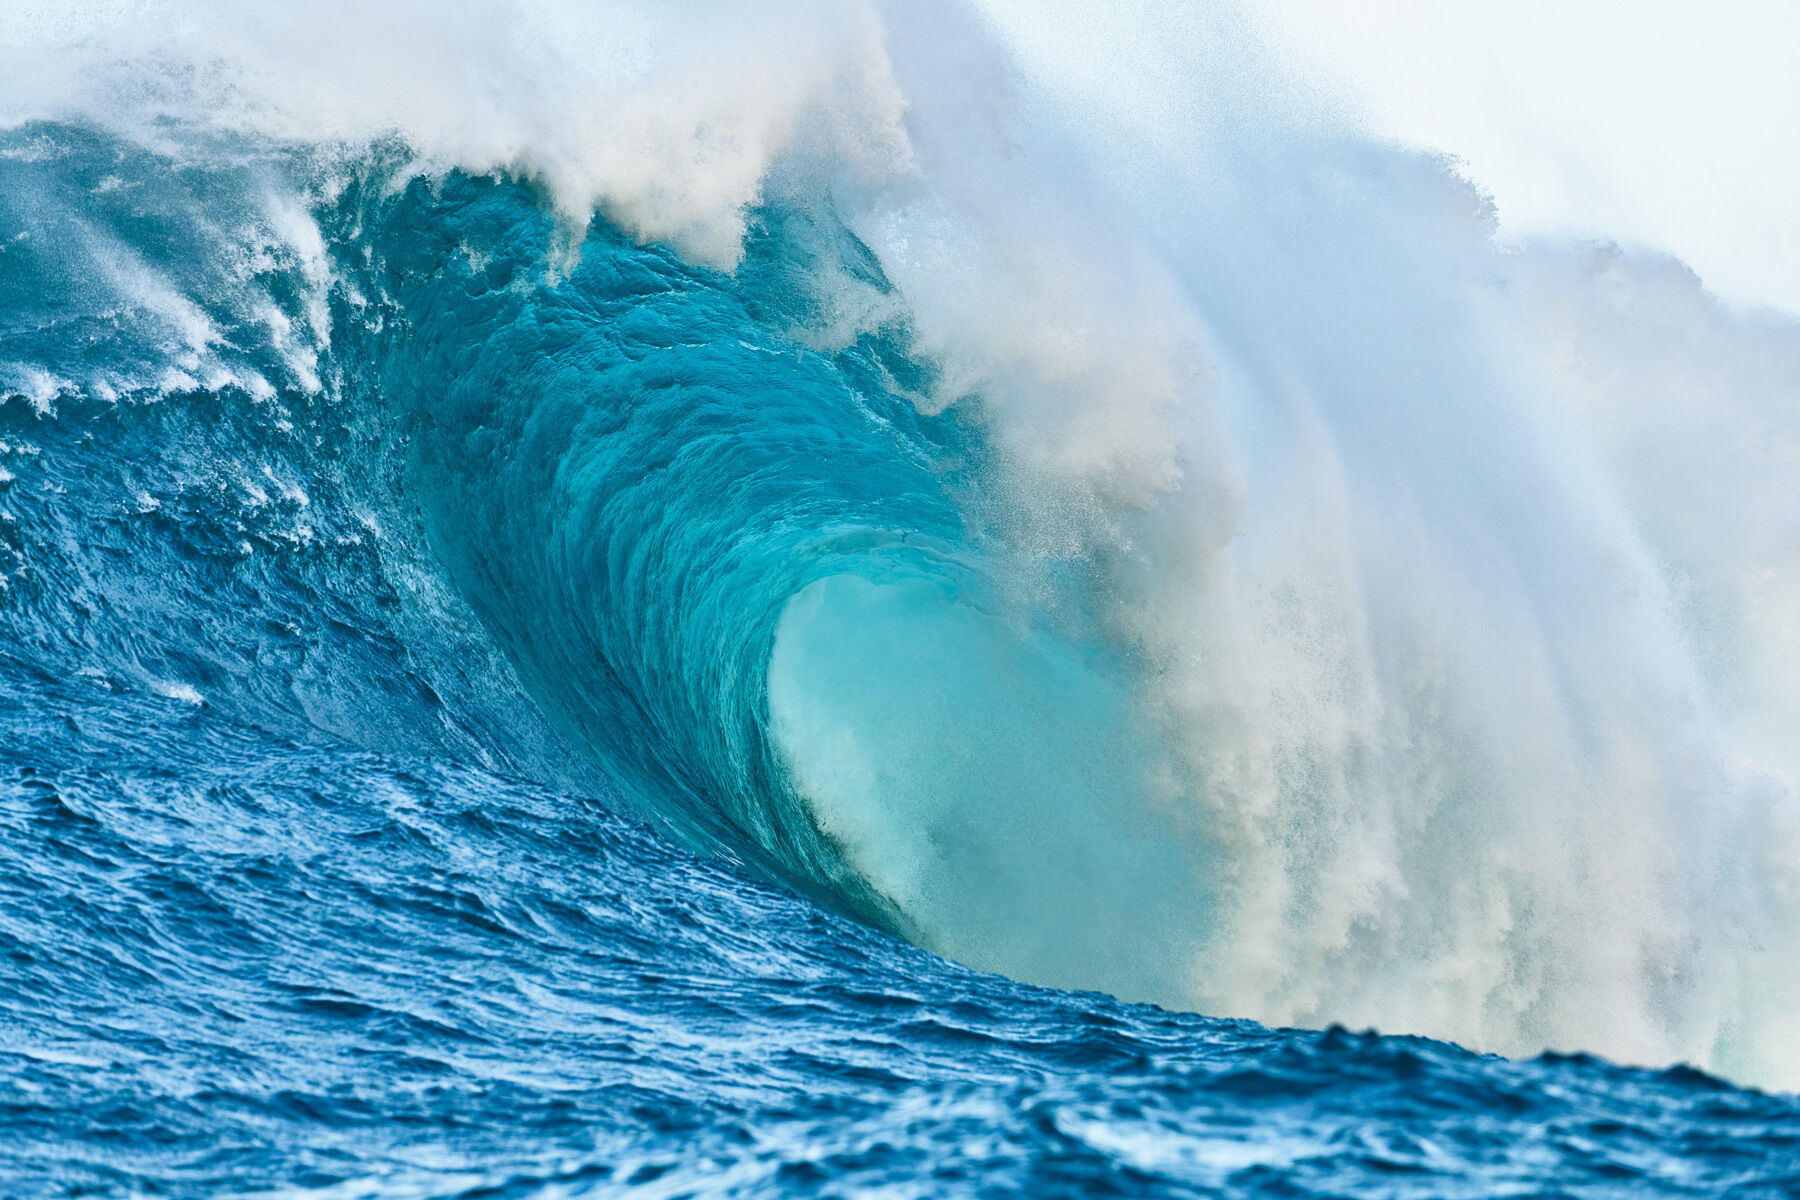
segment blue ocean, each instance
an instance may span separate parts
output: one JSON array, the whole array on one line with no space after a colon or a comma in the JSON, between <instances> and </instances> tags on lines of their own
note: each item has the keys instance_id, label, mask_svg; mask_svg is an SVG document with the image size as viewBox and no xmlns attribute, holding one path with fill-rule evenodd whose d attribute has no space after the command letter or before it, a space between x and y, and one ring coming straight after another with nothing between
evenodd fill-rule
<instances>
[{"instance_id":1,"label":"blue ocean","mask_svg":"<svg viewBox=\"0 0 1800 1200\"><path fill-rule=\"evenodd\" d=\"M78 2L0 13L0 1197L34 1197L1797 1197L1800 1185L1800 320L1718 299L1682 263L1648 248L1498 236L1493 202L1448 160L1360 135L1223 10L1154 36L1077 88L1052 81L1001 13L961 3Z\"/></svg>"}]
</instances>

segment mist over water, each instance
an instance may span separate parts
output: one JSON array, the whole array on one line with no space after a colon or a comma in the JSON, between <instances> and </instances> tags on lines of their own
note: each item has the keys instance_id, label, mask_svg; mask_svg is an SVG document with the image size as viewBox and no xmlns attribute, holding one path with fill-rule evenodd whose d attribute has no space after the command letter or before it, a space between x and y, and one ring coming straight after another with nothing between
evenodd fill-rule
<instances>
[{"instance_id":1,"label":"mist over water","mask_svg":"<svg viewBox=\"0 0 1800 1200\"><path fill-rule=\"evenodd\" d=\"M4 158L19 171L91 136L90 201L16 199L33 239L55 230L65 290L143 343L135 362L0 348L0 386L38 408L211 390L228 425L280 392L353 408L370 465L332 468L352 508L415 513L403 558L445 595L400 587L395 632L474 733L443 735L300 707L312 724L381 750L436 739L539 779L598 770L620 781L626 806L811 895L978 969L1219 1016L1427 1035L1509 1055L1581 1050L1650 1066L1686 1061L1759 1086L1800 1086L1800 491L1800 323L1720 303L1681 265L1648 249L1496 242L1493 204L1442 160L1373 143L1273 63L1242 19L1153 17L1072 77L1006 12L947 4L520 4L25 5L0 16ZM101 220L85 205L180 176L186 250L160 258L142 243L142 212ZM484 656L459 693L442 682L465 642L432 647L437 604Z\"/></svg>"}]
</instances>

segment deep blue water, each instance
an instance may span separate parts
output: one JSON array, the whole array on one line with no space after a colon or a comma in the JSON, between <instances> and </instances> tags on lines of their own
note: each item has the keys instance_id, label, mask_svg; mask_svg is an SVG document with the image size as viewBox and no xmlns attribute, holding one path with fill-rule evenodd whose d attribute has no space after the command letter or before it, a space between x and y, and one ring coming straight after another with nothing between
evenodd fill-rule
<instances>
[{"instance_id":1,"label":"deep blue water","mask_svg":"<svg viewBox=\"0 0 1800 1200\"><path fill-rule=\"evenodd\" d=\"M1641 1071L1582 1056L1510 1061L1416 1038L1276 1029L1012 983L909 946L905 913L857 873L792 792L770 733L767 668L784 606L807 588L851 615L820 644L846 646L879 618L981 649L963 614L998 610L983 428L956 410L926 418L908 398L928 382L903 323L823 351L801 336L821 270L886 287L876 264L824 207L772 206L756 215L744 266L727 276L601 225L572 233L529 185L498 178L413 179L398 148L342 162L225 141L205 157L151 151L81 126L35 124L0 140L0 1195L417 1196L1788 1196L1800 1194L1800 1101L1738 1088L1687 1068ZM1102 650L1027 677L1110 679ZM297 209L324 234L309 248L283 222Z\"/></svg>"}]
</instances>

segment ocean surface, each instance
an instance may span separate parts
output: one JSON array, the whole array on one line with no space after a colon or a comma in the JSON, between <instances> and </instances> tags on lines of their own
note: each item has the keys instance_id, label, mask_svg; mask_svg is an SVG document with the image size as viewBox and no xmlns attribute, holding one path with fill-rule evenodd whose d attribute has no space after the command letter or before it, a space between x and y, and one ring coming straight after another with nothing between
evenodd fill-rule
<instances>
[{"instance_id":1,"label":"ocean surface","mask_svg":"<svg viewBox=\"0 0 1800 1200\"><path fill-rule=\"evenodd\" d=\"M960 4L276 6L29 4L0 25L0 632L0 1196L576 1197L786 1196L1789 1197L1800 1191L1800 634L1799 323L1716 300L1678 263L1645 249L1496 240L1492 204L1440 159L1372 144L1313 106L1224 17L1168 52L1186 79L1110 107L1035 75L1000 20Z\"/></svg>"}]
</instances>

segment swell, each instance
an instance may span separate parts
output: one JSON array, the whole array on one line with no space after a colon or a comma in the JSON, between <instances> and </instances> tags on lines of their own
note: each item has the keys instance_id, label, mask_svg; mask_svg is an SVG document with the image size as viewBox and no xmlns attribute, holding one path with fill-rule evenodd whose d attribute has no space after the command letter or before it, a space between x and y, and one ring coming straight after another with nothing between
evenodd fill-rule
<instances>
[{"instance_id":1,"label":"swell","mask_svg":"<svg viewBox=\"0 0 1800 1200\"><path fill-rule=\"evenodd\" d=\"M356 362L338 358L333 341L372 316L350 287L338 287L332 253L309 209L308 171L284 150L221 142L217 159L156 151L81 124L34 122L0 139L4 354L0 356L0 478L5 510L0 605L8 620L8 657L58 678L85 678L104 692L156 692L286 734L409 752L446 754L606 793L604 774L567 751L512 679L504 658L435 565L405 484L399 429Z\"/></svg>"}]
</instances>

